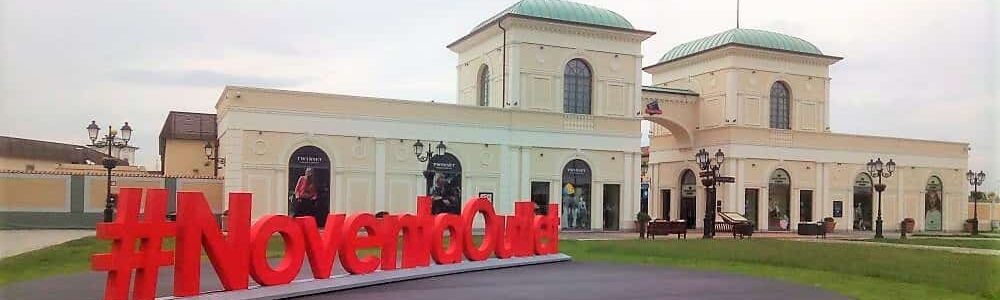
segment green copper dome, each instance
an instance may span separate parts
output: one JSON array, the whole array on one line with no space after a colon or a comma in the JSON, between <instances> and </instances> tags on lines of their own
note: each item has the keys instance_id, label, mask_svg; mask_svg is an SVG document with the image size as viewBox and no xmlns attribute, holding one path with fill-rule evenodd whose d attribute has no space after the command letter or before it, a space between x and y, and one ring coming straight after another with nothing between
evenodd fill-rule
<instances>
[{"instance_id":1,"label":"green copper dome","mask_svg":"<svg viewBox=\"0 0 1000 300\"><path fill-rule=\"evenodd\" d=\"M816 55L823 55L821 51L814 45L803 39L779 33L761 30L736 28L713 35L682 44L673 48L661 57L660 63L674 60L698 53L730 44L738 44L756 47L809 54Z\"/></svg>"},{"instance_id":2,"label":"green copper dome","mask_svg":"<svg viewBox=\"0 0 1000 300\"><path fill-rule=\"evenodd\" d=\"M476 26L473 30L474 31L508 14L510 14L561 21L618 28L627 29L634 29L631 23L619 14L609 10L597 7L569 1L561 0L523 0L518 2L485 21Z\"/></svg>"}]
</instances>

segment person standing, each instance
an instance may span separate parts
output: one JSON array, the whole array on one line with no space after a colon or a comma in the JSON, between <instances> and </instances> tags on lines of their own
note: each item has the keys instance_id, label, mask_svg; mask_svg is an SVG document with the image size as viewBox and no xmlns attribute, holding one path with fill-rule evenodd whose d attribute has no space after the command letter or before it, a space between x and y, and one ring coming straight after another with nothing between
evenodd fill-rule
<instances>
[{"instance_id":1,"label":"person standing","mask_svg":"<svg viewBox=\"0 0 1000 300\"><path fill-rule=\"evenodd\" d=\"M304 175L300 176L295 187L295 201L293 217L306 216L314 216L316 205L316 201L318 198L318 192L316 184L316 178L314 168L307 168Z\"/></svg>"}]
</instances>

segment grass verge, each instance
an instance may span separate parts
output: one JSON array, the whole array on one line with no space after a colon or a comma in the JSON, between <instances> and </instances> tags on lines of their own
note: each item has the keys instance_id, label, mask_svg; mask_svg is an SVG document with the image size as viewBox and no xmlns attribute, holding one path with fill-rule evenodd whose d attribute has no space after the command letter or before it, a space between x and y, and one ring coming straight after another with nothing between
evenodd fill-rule
<instances>
[{"instance_id":1,"label":"grass verge","mask_svg":"<svg viewBox=\"0 0 1000 300\"><path fill-rule=\"evenodd\" d=\"M560 249L578 261L651 264L693 269L723 271L777 279L817 286L859 299L911 298L916 299L944 299L981 298L1000 299L1000 260L995 256L960 254L940 251L896 248L874 245L811 243L782 240L756 239L752 241L729 240L603 241L561 241Z\"/></svg>"},{"instance_id":2,"label":"grass verge","mask_svg":"<svg viewBox=\"0 0 1000 300\"><path fill-rule=\"evenodd\" d=\"M952 238L912 238L910 239L882 239L878 240L872 239L864 240L868 242L885 243L916 245L941 246L966 248L985 249L1000 250L1000 239L984 239Z\"/></svg>"}]
</instances>

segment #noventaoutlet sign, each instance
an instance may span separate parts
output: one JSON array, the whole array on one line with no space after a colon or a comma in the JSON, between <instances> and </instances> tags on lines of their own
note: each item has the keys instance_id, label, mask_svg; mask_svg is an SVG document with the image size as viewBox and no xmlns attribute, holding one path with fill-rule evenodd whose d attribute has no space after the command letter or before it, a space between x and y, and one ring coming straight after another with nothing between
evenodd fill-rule
<instances>
[{"instance_id":1,"label":"#noventaoutlet sign","mask_svg":"<svg viewBox=\"0 0 1000 300\"><path fill-rule=\"evenodd\" d=\"M252 195L248 193L229 193L226 233L220 229L203 194L194 192L179 192L176 223L165 219L167 191L163 189L146 189L144 210L140 219L143 190L136 188L122 188L118 205L118 213L114 222L97 224L97 238L112 240L111 252L93 255L92 270L108 272L104 299L127 299L135 270L132 299L154 299L158 269L163 266L174 266L174 296L181 297L199 295L201 251L205 251L226 292L249 288L249 277L262 286L288 284L296 277L308 257L308 264L315 279L331 278L334 260L339 260L344 270L350 274L367 274L379 270L387 271L429 266L432 259L437 264L456 264L465 261L480 261L492 257L500 259L558 253L559 221L557 204L550 204L549 215L535 215L533 202L515 202L515 216L497 216L490 201L484 198L471 198L459 214L431 214L431 198L422 196L417 198L417 213L376 217L369 213L345 214L330 214L323 229L318 227L313 217L294 218L284 215L268 215L250 223ZM269 265L266 252L269 239L279 233L285 250L277 266ZM485 222L482 240L477 245L473 238L473 221L480 214ZM176 237L175 251L162 250L163 238ZM377 249L378 255L358 255L357 249Z\"/></svg>"}]
</instances>

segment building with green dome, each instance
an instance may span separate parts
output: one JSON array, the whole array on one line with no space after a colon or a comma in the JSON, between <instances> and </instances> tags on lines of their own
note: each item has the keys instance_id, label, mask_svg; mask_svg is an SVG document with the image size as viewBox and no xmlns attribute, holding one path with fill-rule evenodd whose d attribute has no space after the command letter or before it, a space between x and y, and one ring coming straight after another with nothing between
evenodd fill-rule
<instances>
[{"instance_id":1,"label":"building with green dome","mask_svg":"<svg viewBox=\"0 0 1000 300\"><path fill-rule=\"evenodd\" d=\"M558 208L564 230L632 230L637 212L647 210L654 218L685 221L693 228L700 227L705 211L737 212L746 216L761 231L794 231L798 223L834 217L840 230L871 230L873 222L872 180L863 174L865 163L876 157L893 158L899 165L881 200L886 229L895 229L902 218L914 218L919 230L959 230L967 215L964 196L968 191L960 176L966 171L967 144L834 133L829 124L830 66L841 60L804 39L770 31L736 28L664 49L642 49L643 42L655 34L609 9L563 0L521 0L495 14L484 13L484 20L446 46L456 55L456 104L227 86L217 101L219 152L226 191L254 191L255 215L289 212L295 181L308 166L321 174L321 207L338 212L413 212L417 195L432 195L436 211L451 212L472 196L491 198L498 213L510 214L516 201L531 200L540 214ZM736 179L720 187L718 201L707 200L704 188L698 183L694 154L702 148L727 154L721 172ZM648 171L641 167L642 121L652 122ZM656 64L643 66L644 53L662 57ZM639 193L644 183L649 185L648 200ZM652 82L643 85L643 71L651 75Z\"/></svg>"}]
</instances>

